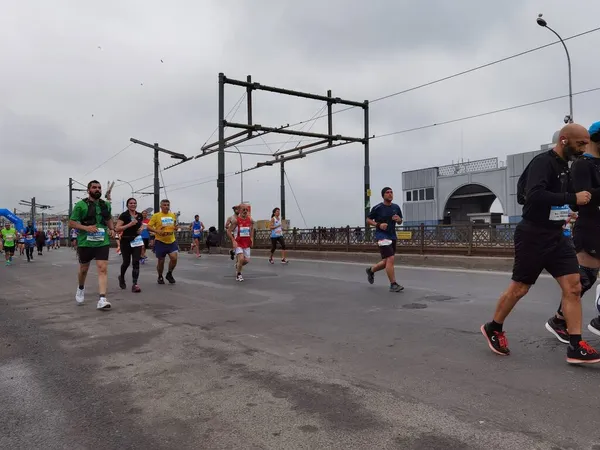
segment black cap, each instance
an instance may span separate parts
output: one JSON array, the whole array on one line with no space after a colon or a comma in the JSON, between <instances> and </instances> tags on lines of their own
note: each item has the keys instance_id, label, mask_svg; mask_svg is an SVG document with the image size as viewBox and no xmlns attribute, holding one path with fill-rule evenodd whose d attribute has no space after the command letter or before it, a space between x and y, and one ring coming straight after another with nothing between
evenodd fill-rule
<instances>
[{"instance_id":1,"label":"black cap","mask_svg":"<svg viewBox=\"0 0 600 450\"><path fill-rule=\"evenodd\" d=\"M381 192L381 196L383 197L386 191L391 190L393 189L390 187L384 187Z\"/></svg>"}]
</instances>

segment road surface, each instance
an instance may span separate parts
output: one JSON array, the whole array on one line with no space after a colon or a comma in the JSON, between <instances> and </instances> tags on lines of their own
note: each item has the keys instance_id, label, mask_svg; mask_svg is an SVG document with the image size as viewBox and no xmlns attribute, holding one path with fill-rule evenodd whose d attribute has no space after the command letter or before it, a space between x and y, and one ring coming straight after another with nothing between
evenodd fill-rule
<instances>
[{"instance_id":1,"label":"road surface","mask_svg":"<svg viewBox=\"0 0 600 450\"><path fill-rule=\"evenodd\" d=\"M97 286L94 266L89 275L86 306L75 306L77 262L72 251L63 249L38 257L30 264L18 259L13 267L0 267L0 448L21 449L486 449L600 449L598 401L600 367L572 367L565 363L565 348L544 330L544 322L554 311L559 290L552 279L542 278L506 324L512 356L505 358L491 354L478 330L482 322L489 319L498 295L510 279L507 274L402 267L397 273L406 290L399 294L388 293L384 274L377 274L375 286L367 284L363 264L293 261L286 267L256 257L247 269L245 283L235 283L231 260L218 254L197 259L183 253L175 274L177 285L157 286L153 260L142 266L141 295L119 290L116 278L120 260L112 251L109 272L109 298L114 308L106 313L95 309ZM593 315L592 299L585 299L586 324Z\"/></svg>"}]
</instances>

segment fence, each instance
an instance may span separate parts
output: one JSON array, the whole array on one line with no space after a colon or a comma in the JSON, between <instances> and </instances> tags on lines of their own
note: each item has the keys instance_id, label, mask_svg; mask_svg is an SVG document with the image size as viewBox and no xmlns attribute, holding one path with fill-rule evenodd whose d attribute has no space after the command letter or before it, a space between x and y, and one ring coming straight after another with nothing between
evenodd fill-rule
<instances>
[{"instance_id":1,"label":"fence","mask_svg":"<svg viewBox=\"0 0 600 450\"><path fill-rule=\"evenodd\" d=\"M397 252L416 254L446 254L492 256L510 256L514 255L513 238L516 224L459 224L461 225L415 226L405 226L397 230ZM354 228L332 228L294 229L284 231L284 238L289 249L296 250L358 252L377 252L373 228L366 229L358 227ZM270 230L255 230L254 248L261 249L271 248ZM178 235L178 241L184 249L189 247L191 240L191 231L180 231Z\"/></svg>"}]
</instances>

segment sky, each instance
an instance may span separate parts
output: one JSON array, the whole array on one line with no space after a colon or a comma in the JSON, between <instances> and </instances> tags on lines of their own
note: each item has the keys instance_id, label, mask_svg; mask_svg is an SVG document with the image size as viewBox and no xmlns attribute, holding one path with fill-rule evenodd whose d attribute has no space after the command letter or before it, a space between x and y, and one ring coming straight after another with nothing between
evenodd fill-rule
<instances>
[{"instance_id":1,"label":"sky","mask_svg":"<svg viewBox=\"0 0 600 450\"><path fill-rule=\"evenodd\" d=\"M565 38L597 27L600 3L535 0L516 2L449 1L355 0L228 0L174 0L170 2L147 0L84 2L73 0L3 0L0 21L0 53L3 58L0 88L0 146L5 164L0 183L0 207L26 209L17 203L35 196L38 203L52 205L55 213L67 212L69 176L83 185L93 179L130 181L136 191L152 190L152 150L129 142L132 137L190 156L199 154L202 144L216 140L219 71L236 80L248 76L262 84L325 95L330 88L334 96L356 101L371 100L555 41L555 35L535 24L538 12ZM381 187L392 186L400 203L402 171L498 156L504 162L506 155L539 149L562 124L569 105L567 98L511 111L371 140L370 147L372 206L379 202ZM370 134L377 136L568 94L565 50L556 45L450 80L374 103L370 106ZM286 200L288 217L296 227L361 225L363 218L363 147L359 142L286 163ZM161 172L162 197L167 196L184 221L198 213L206 226L217 225L217 154L212 154ZM297 145L299 137L284 146L288 136L270 135L243 143L238 149L263 155L226 154L226 212L241 199L240 167L249 168L269 159L272 152ZM304 121L319 113L323 103L264 92L253 92L254 122L272 127ZM266 219L280 202L280 176L279 165L245 172L243 199L251 204L254 219ZM593 50L600 41L600 30L566 42L572 56L573 92L600 88L600 63ZM574 120L587 126L598 119L600 91L574 96ZM334 133L363 137L363 111L354 109L333 115ZM245 103L232 110L245 91L240 87L226 86L225 109L236 122L247 121ZM114 210L132 193L129 184L117 182L113 191ZM326 134L327 119L307 122L304 129ZM153 205L152 197L137 194L140 210ZM162 169L175 161L161 154Z\"/></svg>"}]
</instances>

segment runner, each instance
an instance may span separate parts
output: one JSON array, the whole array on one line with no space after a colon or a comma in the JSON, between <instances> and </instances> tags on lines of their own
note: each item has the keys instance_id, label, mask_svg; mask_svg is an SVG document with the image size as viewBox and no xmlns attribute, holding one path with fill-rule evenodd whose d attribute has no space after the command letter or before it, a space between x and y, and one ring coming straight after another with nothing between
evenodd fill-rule
<instances>
[{"instance_id":1,"label":"runner","mask_svg":"<svg viewBox=\"0 0 600 450\"><path fill-rule=\"evenodd\" d=\"M110 244L110 237L115 236L110 203L101 199L101 185L97 180L89 181L87 188L88 198L75 203L68 227L78 229L78 253L80 265L78 276L79 285L76 294L76 304L83 305L85 296L85 282L91 261L95 259L98 273L99 293L99 300L97 304L97 309L102 310L110 309L111 305L106 299L107 285L107 272Z\"/></svg>"},{"instance_id":2,"label":"runner","mask_svg":"<svg viewBox=\"0 0 600 450\"><path fill-rule=\"evenodd\" d=\"M70 237L71 245L72 249L76 251L77 249L77 244L78 230L76 229L71 229L70 232Z\"/></svg>"},{"instance_id":3,"label":"runner","mask_svg":"<svg viewBox=\"0 0 600 450\"><path fill-rule=\"evenodd\" d=\"M243 282L242 270L244 266L248 264L251 256L251 248L254 242L254 222L248 213L248 205L242 204L238 208L239 213L238 217L231 220L227 231L228 235L231 240L237 260L236 263L236 281Z\"/></svg>"},{"instance_id":4,"label":"runner","mask_svg":"<svg viewBox=\"0 0 600 450\"><path fill-rule=\"evenodd\" d=\"M22 230L18 231L17 230L18 238L18 242L19 256L20 256L24 255L25 251L25 239L24 235L22 235L20 231L24 231Z\"/></svg>"},{"instance_id":5,"label":"runner","mask_svg":"<svg viewBox=\"0 0 600 450\"><path fill-rule=\"evenodd\" d=\"M563 233L562 227L569 214L569 205L587 205L592 197L587 190L574 193L568 162L583 153L590 141L589 132L581 125L569 124L561 129L558 143L554 149L536 156L522 174L517 185L517 199L523 206L522 221L518 224L514 234L515 252L512 280L508 288L498 300L493 320L481 326L481 331L493 353L506 356L510 354L502 324L519 300L526 295L541 273L545 269L556 279L562 290L562 304L570 335L566 361L571 364L600 363L600 354L582 339L581 331L582 311L580 299L581 291L579 268L575 249Z\"/></svg>"},{"instance_id":6,"label":"runner","mask_svg":"<svg viewBox=\"0 0 600 450\"><path fill-rule=\"evenodd\" d=\"M239 213L239 205L236 205L232 207L234 214L228 218L225 225L225 229L227 233L230 226L231 222L237 218ZM233 248L229 251L230 257L230 259L233 260L235 259L235 252Z\"/></svg>"},{"instance_id":7,"label":"runner","mask_svg":"<svg viewBox=\"0 0 600 450\"><path fill-rule=\"evenodd\" d=\"M36 241L35 240L36 229L33 226L31 221L28 221L25 230L23 231L25 248L26 256L27 258L27 262L31 262L33 259L33 253Z\"/></svg>"},{"instance_id":8,"label":"runner","mask_svg":"<svg viewBox=\"0 0 600 450\"><path fill-rule=\"evenodd\" d=\"M115 234L116 246L117 244L116 251L117 255L121 255L121 234L117 232Z\"/></svg>"},{"instance_id":9,"label":"runner","mask_svg":"<svg viewBox=\"0 0 600 450\"><path fill-rule=\"evenodd\" d=\"M43 250L46 237L44 232L42 228L41 231L40 229L36 234L36 238L35 236L37 249L38 256L42 256L43 254Z\"/></svg>"},{"instance_id":10,"label":"runner","mask_svg":"<svg viewBox=\"0 0 600 450\"><path fill-rule=\"evenodd\" d=\"M126 289L125 275L132 259L132 292L137 293L141 292L138 282L140 266L139 267L142 248L144 244L141 236L140 236L143 218L141 214L136 211L137 206L137 202L135 198L129 198L126 203L128 210L122 213L117 220L116 231L121 234L121 245L122 263L118 280L121 289Z\"/></svg>"},{"instance_id":11,"label":"runner","mask_svg":"<svg viewBox=\"0 0 600 450\"><path fill-rule=\"evenodd\" d=\"M190 231L192 231L192 241L195 246L196 252L196 257L199 258L201 257L200 252L200 245L204 229L204 225L199 219L199 215L195 215L194 222L190 226Z\"/></svg>"},{"instance_id":12,"label":"runner","mask_svg":"<svg viewBox=\"0 0 600 450\"><path fill-rule=\"evenodd\" d=\"M143 245L141 251L141 258L140 260L141 264L144 264L147 258L146 251L149 247L150 239L150 234L147 228L149 221L147 216L148 214L145 209L142 213L142 229L141 236L143 241Z\"/></svg>"},{"instance_id":13,"label":"runner","mask_svg":"<svg viewBox=\"0 0 600 450\"><path fill-rule=\"evenodd\" d=\"M600 266L600 134L600 122L596 122L589 129L591 142L585 154L571 165L571 170L575 191L587 191L591 193L592 197L590 202L579 207L579 213L572 229L573 242L577 256L581 285L581 297L594 286L597 279ZM545 326L547 330L551 333L562 343L569 344L570 339L562 309L562 304L559 305L556 315L549 319ZM600 335L600 315L591 321L587 328L594 334Z\"/></svg>"},{"instance_id":14,"label":"runner","mask_svg":"<svg viewBox=\"0 0 600 450\"><path fill-rule=\"evenodd\" d=\"M3 243L3 248L5 255L5 265L9 267L12 263L12 258L14 255L16 242L18 238L18 235L15 229L11 227L10 223L7 222L4 229L1 230L1 234Z\"/></svg>"},{"instance_id":15,"label":"runner","mask_svg":"<svg viewBox=\"0 0 600 450\"><path fill-rule=\"evenodd\" d=\"M367 219L367 223L376 228L375 236L381 255L382 261L373 266L366 269L369 284L374 284L374 274L378 271L385 269L390 283L389 292L400 292L405 288L396 282L394 263L397 243L397 237L395 229L396 224L401 224L403 220L401 209L399 205L393 203L393 190L389 187L384 187L381 192L384 201L373 207Z\"/></svg>"},{"instance_id":16,"label":"runner","mask_svg":"<svg viewBox=\"0 0 600 450\"><path fill-rule=\"evenodd\" d=\"M282 222L280 216L280 208L273 208L270 224L271 236L271 251L269 261L270 264L274 264L273 258L278 242L281 248L282 255L281 264L287 264L288 262L285 257L286 252L286 248L285 241L283 237L283 227Z\"/></svg>"},{"instance_id":17,"label":"runner","mask_svg":"<svg viewBox=\"0 0 600 450\"><path fill-rule=\"evenodd\" d=\"M147 227L149 231L155 233L155 246L154 250L158 260L157 264L158 284L165 284L163 276L165 257L169 255L169 264L167 273L165 277L170 284L176 283L172 273L177 264L178 254L178 246L175 236L175 232L177 229L177 218L175 214L170 211L170 201L166 200L161 200L160 207L161 211L152 216Z\"/></svg>"}]
</instances>

